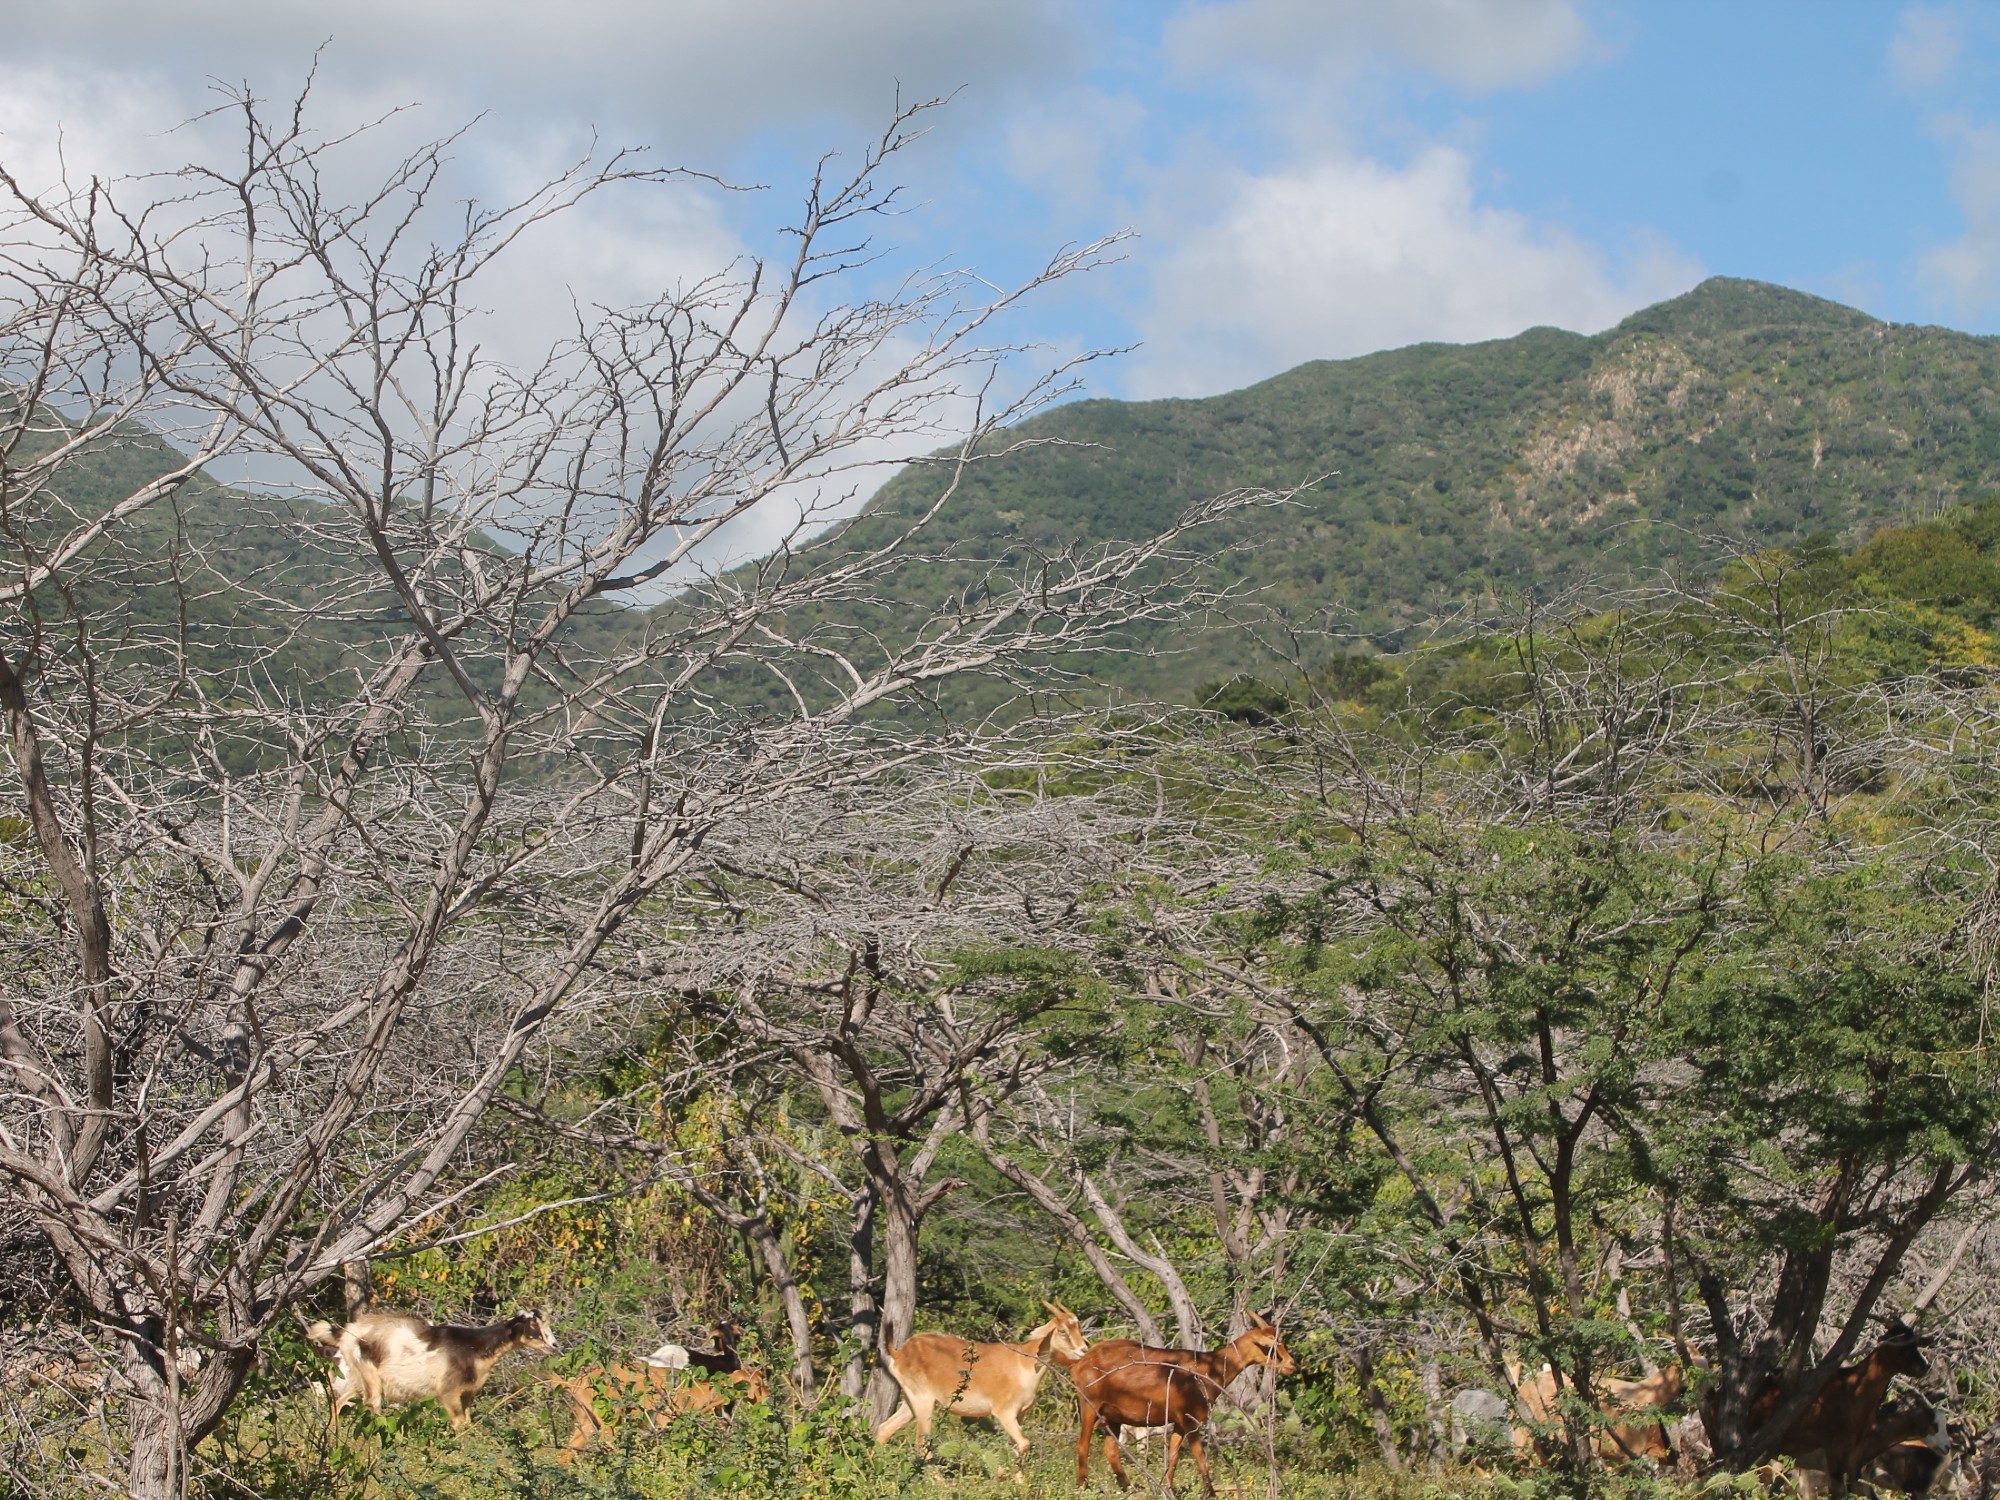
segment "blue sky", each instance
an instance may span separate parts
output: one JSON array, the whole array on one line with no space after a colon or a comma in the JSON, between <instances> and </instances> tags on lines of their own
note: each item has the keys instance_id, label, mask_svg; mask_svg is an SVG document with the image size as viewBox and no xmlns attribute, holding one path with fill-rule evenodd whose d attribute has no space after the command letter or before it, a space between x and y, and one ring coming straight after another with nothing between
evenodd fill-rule
<instances>
[{"instance_id":1,"label":"blue sky","mask_svg":"<svg viewBox=\"0 0 2000 1500\"><path fill-rule=\"evenodd\" d=\"M641 294L654 279L764 248L807 162L878 127L895 97L957 91L929 140L906 161L914 211L893 224L897 265L946 261L1017 277L1058 244L1131 228L1123 264L1039 301L1016 329L1062 350L1137 344L1134 353L1092 369L1092 390L1123 396L1200 395L1266 377L1307 358L1345 356L1422 339L1487 339L1543 322L1592 332L1711 273L1759 277L1851 302L1885 318L2000 333L2000 3L1906 5L1849 0L720 0L350 0L337 6L260 0L70 0L15 16L0 73L0 160L51 175L58 125L71 163L110 171L164 165L186 144L160 129L199 106L210 75L285 93L324 41L319 105L331 121L410 101L433 131L490 112L462 152L470 190L504 191L597 130L605 139L650 144L664 157L774 184L768 197L690 196L625 220L602 214L520 271L523 288L562 284L606 298Z\"/></svg>"},{"instance_id":2,"label":"blue sky","mask_svg":"<svg viewBox=\"0 0 2000 1500\"><path fill-rule=\"evenodd\" d=\"M1486 143L1492 193L1531 215L1606 237L1652 228L1712 271L1774 280L1860 303L1897 322L1979 316L1983 332L1992 328L1992 304L1959 306L1918 288L1921 257L1965 231L1965 212L1952 195L1951 168L1959 151L1942 127L1954 111L1976 117L1993 103L1987 12L1865 4L1858 0L1779 0L1733 5L1695 0L1682 5L1608 8L1602 14L1608 54L1538 88L1491 101ZM1902 80L1895 60L1921 17L1964 50L1958 62L1934 78Z\"/></svg>"},{"instance_id":3,"label":"blue sky","mask_svg":"<svg viewBox=\"0 0 2000 1500\"><path fill-rule=\"evenodd\" d=\"M1403 1L1395 6L1300 0L1241 0L1203 5L1128 4L1079 9L1070 50L1053 44L1038 75L968 79L945 143L951 168L925 177L941 246L1006 271L1052 241L1130 226L1140 233L1125 267L1051 312L1063 336L1142 347L1103 378L1113 394L1197 394L1265 376L1307 357L1348 355L1422 338L1489 338L1540 321L1590 331L1713 273L1761 278L1846 301L1887 319L2000 332L2000 4L1900 5L1852 0Z\"/></svg>"}]
</instances>

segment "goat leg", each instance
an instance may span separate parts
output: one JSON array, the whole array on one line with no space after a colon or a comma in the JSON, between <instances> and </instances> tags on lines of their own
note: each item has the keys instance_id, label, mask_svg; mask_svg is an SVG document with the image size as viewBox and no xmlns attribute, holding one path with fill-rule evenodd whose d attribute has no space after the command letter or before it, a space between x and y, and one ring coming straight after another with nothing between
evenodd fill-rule
<instances>
[{"instance_id":1,"label":"goat leg","mask_svg":"<svg viewBox=\"0 0 2000 1500\"><path fill-rule=\"evenodd\" d=\"M1194 1459L1203 1484L1205 1494L1213 1499L1216 1493L1212 1480L1209 1464L1206 1456L1205 1445L1198 1431L1189 1433L1186 1444Z\"/></svg>"},{"instance_id":2,"label":"goat leg","mask_svg":"<svg viewBox=\"0 0 2000 1500\"><path fill-rule=\"evenodd\" d=\"M992 1415L995 1421L1003 1430L1015 1448L1017 1459L1025 1456L1031 1445L1022 1429L1018 1412L995 1409Z\"/></svg>"},{"instance_id":3,"label":"goat leg","mask_svg":"<svg viewBox=\"0 0 2000 1500\"><path fill-rule=\"evenodd\" d=\"M912 1420L914 1412L906 1394L903 1399L891 1416L875 1428L874 1439L878 1445L885 1443Z\"/></svg>"},{"instance_id":4,"label":"goat leg","mask_svg":"<svg viewBox=\"0 0 2000 1500\"><path fill-rule=\"evenodd\" d=\"M1078 1464L1077 1481L1080 1486L1087 1484L1092 1440L1097 1426L1097 1410L1079 1391L1079 1402L1081 1425L1078 1443Z\"/></svg>"},{"instance_id":5,"label":"goat leg","mask_svg":"<svg viewBox=\"0 0 2000 1500\"><path fill-rule=\"evenodd\" d=\"M1117 1429L1108 1427L1104 1439L1104 1449L1106 1458L1122 1491L1130 1489L1130 1480L1122 1461Z\"/></svg>"}]
</instances>

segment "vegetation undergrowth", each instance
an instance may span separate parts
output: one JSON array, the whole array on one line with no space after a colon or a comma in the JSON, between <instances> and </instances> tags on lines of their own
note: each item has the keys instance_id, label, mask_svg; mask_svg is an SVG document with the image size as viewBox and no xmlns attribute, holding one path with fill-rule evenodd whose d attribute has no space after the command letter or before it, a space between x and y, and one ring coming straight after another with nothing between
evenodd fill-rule
<instances>
[{"instance_id":1,"label":"vegetation undergrowth","mask_svg":"<svg viewBox=\"0 0 2000 1500\"><path fill-rule=\"evenodd\" d=\"M730 1419L682 1418L664 1432L633 1423L578 1455L566 1450L570 1422L560 1394L531 1379L487 1404L469 1429L455 1434L434 1405L373 1416L347 1414L337 1436L326 1433L324 1405L299 1396L248 1414L207 1449L199 1493L214 1500L253 1495L265 1500L664 1500L721 1495L770 1500L887 1500L891 1497L945 1496L989 1500L1026 1495L1113 1494L1118 1489L1094 1442L1090 1482L1079 1491L1075 1477L1075 1426L1057 1406L1024 1424L1034 1446L1019 1473L1007 1440L987 1423L942 1422L927 1458L906 1438L878 1448L849 1404L836 1398L804 1413L786 1403L744 1405ZM1218 1494L1284 1500L1567 1500L1584 1493L1607 1500L1650 1500L1734 1493L1727 1479L1696 1483L1640 1469L1594 1475L1586 1488L1549 1472L1441 1467L1396 1471L1349 1454L1325 1451L1281 1421L1273 1467L1261 1435L1241 1430L1209 1445ZM1136 1494L1163 1494L1164 1443L1127 1440L1123 1452ZM1182 1494L1199 1494L1199 1479L1185 1459L1177 1484Z\"/></svg>"}]
</instances>

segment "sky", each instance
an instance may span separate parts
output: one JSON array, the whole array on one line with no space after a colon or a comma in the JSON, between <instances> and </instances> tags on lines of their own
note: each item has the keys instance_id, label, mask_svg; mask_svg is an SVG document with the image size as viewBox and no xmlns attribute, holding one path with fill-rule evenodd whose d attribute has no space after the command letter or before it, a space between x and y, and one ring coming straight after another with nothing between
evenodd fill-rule
<instances>
[{"instance_id":1,"label":"sky","mask_svg":"<svg viewBox=\"0 0 2000 1500\"><path fill-rule=\"evenodd\" d=\"M596 138L769 189L748 195L692 186L635 208L602 204L523 249L516 290L635 300L667 279L768 250L817 157L857 149L903 100L949 95L927 138L901 162L909 211L887 224L883 275L920 265L972 266L997 283L1026 276L1058 246L1130 230L1117 264L1031 303L1016 331L1063 355L1103 347L1130 351L1090 367L1090 393L1130 398L1205 395L1245 385L1301 363L1430 340L1487 340L1542 323L1593 333L1714 273L1775 281L1897 320L2000 333L2000 1L1908 5L1872 0L571 0L65 0L10 9L0 69L0 161L32 180L52 180L58 163L107 174L176 165L190 147L169 125L211 105L215 80L286 98L318 58L313 106L330 126L413 104L398 126L440 134L480 117L456 150L468 194L506 195Z\"/></svg>"}]
</instances>

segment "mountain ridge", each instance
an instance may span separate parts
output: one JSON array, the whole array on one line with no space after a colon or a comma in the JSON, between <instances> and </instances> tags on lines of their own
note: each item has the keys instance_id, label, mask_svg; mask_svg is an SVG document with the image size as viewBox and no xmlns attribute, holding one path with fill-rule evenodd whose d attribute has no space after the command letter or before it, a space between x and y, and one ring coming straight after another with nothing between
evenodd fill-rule
<instances>
[{"instance_id":1,"label":"mountain ridge","mask_svg":"<svg viewBox=\"0 0 2000 1500\"><path fill-rule=\"evenodd\" d=\"M2000 339L1927 326L1887 324L1829 300L1760 282L1715 277L1594 336L1543 327L1473 345L1427 343L1340 360L1311 361L1251 386L1207 398L1072 401L1019 424L1005 438L1055 440L976 462L927 544L942 560L903 569L892 582L912 611L976 583L987 570L1066 546L1146 537L1204 496L1239 487L1306 488L1292 505L1243 511L1196 535L1222 583L1240 594L1235 618L1130 636L1131 651L1095 663L1096 679L1116 692L1187 698L1194 684L1269 665L1259 632L1310 642L1308 652L1397 651L1427 637L1437 622L1494 593L1715 567L1730 545L1790 545L1821 535L1854 549L1886 523L1917 520L2000 489ZM205 478L129 533L135 584L155 573L179 530L220 581L242 573L283 598L314 591L309 507L226 490ZM921 466L893 479L859 515L830 532L814 550L871 547L931 498ZM314 630L285 649L303 683L369 647L363 637L393 626L387 619ZM106 458L122 482L171 452L141 435ZM644 628L646 614L609 611L591 629ZM107 476L79 472L70 482L78 504ZM893 638L900 621L880 611L860 623ZM745 680L737 690L754 703L767 688Z\"/></svg>"},{"instance_id":2,"label":"mountain ridge","mask_svg":"<svg viewBox=\"0 0 2000 1500\"><path fill-rule=\"evenodd\" d=\"M1063 545L1144 536L1204 494L1252 484L1284 489L1320 479L1295 505L1236 515L1205 538L1226 583L1255 593L1271 622L1342 630L1371 650L1400 650L1469 598L1520 588L1553 590L1593 575L1612 582L1664 568L1705 569L1719 561L1725 536L1749 545L1790 545L1820 534L1854 547L1885 522L1914 519L2000 487L2000 339L1881 321L1839 303L1766 283L1719 276L1593 336L1542 327L1470 346L1434 343L1297 366L1252 386L1206 398L1075 401L1019 424L1007 437L1055 441L976 464L936 534L957 558L930 581L943 590L987 567ZM1241 629L1150 644L1184 647L1166 664L1127 659L1115 669L1118 685L1146 693L1252 666L1259 651ZM921 470L895 478L835 539L835 546L875 544L924 500Z\"/></svg>"}]
</instances>

